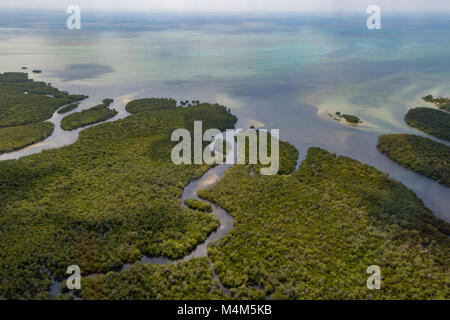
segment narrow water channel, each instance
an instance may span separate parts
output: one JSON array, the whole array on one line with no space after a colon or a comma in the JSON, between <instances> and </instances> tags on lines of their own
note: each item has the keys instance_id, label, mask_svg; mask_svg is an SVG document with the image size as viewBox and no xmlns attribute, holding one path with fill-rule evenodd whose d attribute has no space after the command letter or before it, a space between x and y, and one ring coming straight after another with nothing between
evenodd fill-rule
<instances>
[{"instance_id":1,"label":"narrow water channel","mask_svg":"<svg viewBox=\"0 0 450 320\"><path fill-rule=\"evenodd\" d=\"M197 247L191 252L182 258L174 260L164 257L149 257L144 255L140 260L139 263L145 263L158 265L173 264L180 262L184 262L194 258L204 257L207 256L207 246L213 241L221 238L233 228L233 218L224 210L218 206L203 199L199 198L197 192L214 184L223 176L225 172L231 165L223 164L209 169L202 177L189 183L185 188L180 198L180 205L187 207L184 203L184 199L196 199L210 203L213 209L211 214L218 218L220 224L218 228L209 235L205 241L197 245ZM55 297L61 293L61 282L57 281L52 275L50 290L51 295ZM213 270L213 277L219 281L219 283L223 290L227 292L226 288L220 284L220 280L214 270L214 265L211 263ZM129 269L132 264L126 263L120 267L119 272ZM97 274L89 275L90 276L94 276Z\"/></svg>"}]
</instances>

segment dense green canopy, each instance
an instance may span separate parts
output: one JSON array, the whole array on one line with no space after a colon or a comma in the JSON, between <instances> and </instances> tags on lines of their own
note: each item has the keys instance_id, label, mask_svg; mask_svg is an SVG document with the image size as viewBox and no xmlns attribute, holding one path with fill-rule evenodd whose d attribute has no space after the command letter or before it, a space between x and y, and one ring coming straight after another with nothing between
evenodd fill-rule
<instances>
[{"instance_id":1,"label":"dense green canopy","mask_svg":"<svg viewBox=\"0 0 450 320\"><path fill-rule=\"evenodd\" d=\"M346 157L339 157L317 148L311 148L298 171L289 176L261 176L251 173L250 167L234 165L215 186L198 194L203 197L213 201L230 212L235 219L235 228L209 249L209 255L223 284L229 288L233 297L243 298L304 299L377 299L381 298L404 299L445 299L449 298L450 225L435 217L410 190L372 167ZM382 280L381 290L368 290L366 286L367 275L366 270L369 265L377 265L381 268Z\"/></svg>"},{"instance_id":2,"label":"dense green canopy","mask_svg":"<svg viewBox=\"0 0 450 320\"><path fill-rule=\"evenodd\" d=\"M450 147L427 138L413 135L403 134L393 134L389 135L383 135L379 137L377 148L389 158L405 167L439 182L450 187Z\"/></svg>"},{"instance_id":3,"label":"dense green canopy","mask_svg":"<svg viewBox=\"0 0 450 320\"><path fill-rule=\"evenodd\" d=\"M437 137L444 140L450 141L450 114L446 112L441 111L429 108L418 107L420 108L410 109L406 115L405 120L409 125L418 129L424 132Z\"/></svg>"},{"instance_id":4,"label":"dense green canopy","mask_svg":"<svg viewBox=\"0 0 450 320\"><path fill-rule=\"evenodd\" d=\"M261 176L250 166L236 165L229 169L221 180L211 188L200 192L200 196L216 202L234 217L234 229L208 248L209 257L220 280L215 277L207 258L196 259L167 266L137 264L128 271L83 279L82 297L89 299L199 299L237 298L269 299L449 299L450 225L435 217L410 190L372 167L346 157L339 157L317 148L311 148L298 171L290 175ZM369 265L378 265L381 270L382 283L380 290L369 290L366 285Z\"/></svg>"},{"instance_id":5,"label":"dense green canopy","mask_svg":"<svg viewBox=\"0 0 450 320\"><path fill-rule=\"evenodd\" d=\"M97 123L104 121L113 117L119 112L108 108L113 101L112 99L104 99L102 103L89 109L84 110L80 112L74 113L71 114L62 119L61 124L62 129L70 131L78 128Z\"/></svg>"},{"instance_id":6,"label":"dense green canopy","mask_svg":"<svg viewBox=\"0 0 450 320\"><path fill-rule=\"evenodd\" d=\"M45 139L51 135L54 129L53 123L49 122L41 122L37 123L33 123L25 125L19 126L0 128L0 154L7 152L11 152L22 148L32 144L36 143Z\"/></svg>"},{"instance_id":7,"label":"dense green canopy","mask_svg":"<svg viewBox=\"0 0 450 320\"><path fill-rule=\"evenodd\" d=\"M0 75L0 128L40 122L48 120L59 107L86 98L84 95L71 95L65 92L60 91L43 82L36 82L28 78L27 73L5 73Z\"/></svg>"},{"instance_id":8,"label":"dense green canopy","mask_svg":"<svg viewBox=\"0 0 450 320\"><path fill-rule=\"evenodd\" d=\"M0 75L0 153L13 151L43 140L52 134L53 130L53 124L49 123L44 123L44 121L50 119L54 112L62 106L86 98L84 95L71 95L66 92L62 92L43 82L36 82L28 78L28 74L24 73L5 73Z\"/></svg>"}]
</instances>

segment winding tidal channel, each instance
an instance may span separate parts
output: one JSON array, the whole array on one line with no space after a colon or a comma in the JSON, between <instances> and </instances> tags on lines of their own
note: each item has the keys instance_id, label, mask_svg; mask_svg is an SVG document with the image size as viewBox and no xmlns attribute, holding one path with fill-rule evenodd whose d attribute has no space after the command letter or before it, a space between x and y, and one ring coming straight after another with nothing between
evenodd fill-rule
<instances>
[{"instance_id":1,"label":"winding tidal channel","mask_svg":"<svg viewBox=\"0 0 450 320\"><path fill-rule=\"evenodd\" d=\"M149 257L144 255L140 260L139 263L147 263L157 265L175 264L179 262L187 261L193 258L197 258L207 256L207 248L209 243L222 237L233 228L233 218L223 209L218 206L203 199L199 198L197 192L214 184L223 176L225 172L231 165L223 164L209 169L201 178L193 181L185 187L180 200L180 205L185 206L184 201L186 199L195 199L204 201L210 203L213 210L210 214L211 214L218 218L220 224L218 228L209 235L205 241L197 245L194 250L182 258L175 260L170 259L166 257ZM50 294L55 297L61 292L61 282L57 281L52 275L51 281ZM227 288L222 285L218 276L215 272L213 263L211 262L213 273L213 277L218 280L220 287L226 292L228 292ZM127 263L119 267L119 272L127 270L131 267L131 264ZM100 274L93 274L87 276L95 276Z\"/></svg>"},{"instance_id":2,"label":"winding tidal channel","mask_svg":"<svg viewBox=\"0 0 450 320\"><path fill-rule=\"evenodd\" d=\"M126 103L130 101L130 96L126 95L121 97L115 98L113 103L110 107L118 111L118 114L114 117L105 121L71 131L66 131L61 128L61 120L68 115L91 107L99 102L93 102L88 99L81 102L78 108L65 114L60 114L56 111L48 121L54 124L54 130L51 136L43 141L13 152L0 155L0 161L15 159L41 152L46 149L58 148L64 146L72 144L77 141L80 132L85 129L102 123L114 121L124 118L131 114L125 110ZM180 259L174 260L164 257L153 257L143 256L138 263L145 263L161 265L172 264L189 260L195 258L207 256L207 248L209 243L222 237L233 228L233 218L226 211L214 204L210 203L213 209L211 213L218 218L220 224L218 228L208 236L205 241L197 245L195 249L187 255ZM186 186L180 199L180 205L187 207L184 203L185 199L200 199L197 194L197 191L212 185L222 177L230 165L223 164L210 169L199 179L193 181ZM56 297L61 291L61 283L52 276L50 290L51 295ZM128 262L119 268L119 272L129 269L131 265ZM214 267L212 264L213 271L213 275L217 280L218 278L214 271ZM225 287L221 288L226 291ZM95 274L87 276L95 276Z\"/></svg>"}]
</instances>

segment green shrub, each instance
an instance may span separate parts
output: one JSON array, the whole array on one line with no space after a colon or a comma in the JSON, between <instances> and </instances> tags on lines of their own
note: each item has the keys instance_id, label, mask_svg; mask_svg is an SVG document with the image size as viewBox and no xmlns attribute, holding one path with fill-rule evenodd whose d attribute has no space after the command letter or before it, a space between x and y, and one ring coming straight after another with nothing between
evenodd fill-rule
<instances>
[{"instance_id":1,"label":"green shrub","mask_svg":"<svg viewBox=\"0 0 450 320\"><path fill-rule=\"evenodd\" d=\"M189 208L194 210L206 212L212 212L212 208L210 204L206 202L194 199L185 199L184 202Z\"/></svg>"},{"instance_id":2,"label":"green shrub","mask_svg":"<svg viewBox=\"0 0 450 320\"><path fill-rule=\"evenodd\" d=\"M351 123L356 124L360 122L360 119L356 116L352 115L344 114L341 116L347 121Z\"/></svg>"}]
</instances>

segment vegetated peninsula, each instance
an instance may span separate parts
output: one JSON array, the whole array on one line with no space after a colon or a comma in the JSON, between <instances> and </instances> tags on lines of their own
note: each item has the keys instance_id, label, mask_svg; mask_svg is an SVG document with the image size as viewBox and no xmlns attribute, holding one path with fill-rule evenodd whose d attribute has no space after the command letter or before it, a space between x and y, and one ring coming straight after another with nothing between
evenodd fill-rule
<instances>
[{"instance_id":1,"label":"vegetated peninsula","mask_svg":"<svg viewBox=\"0 0 450 320\"><path fill-rule=\"evenodd\" d=\"M71 95L66 92L60 91L43 82L38 82L28 79L27 73L0 73L0 154L13 151L43 140L52 134L53 130L53 124L45 121L49 119L57 109L64 105L85 99L85 95Z\"/></svg>"},{"instance_id":2,"label":"vegetated peninsula","mask_svg":"<svg viewBox=\"0 0 450 320\"><path fill-rule=\"evenodd\" d=\"M431 95L428 95L422 98L424 101L432 103L438 107L439 108L446 111L450 111L450 99L445 97L439 97L435 98Z\"/></svg>"},{"instance_id":3,"label":"vegetated peninsula","mask_svg":"<svg viewBox=\"0 0 450 320\"><path fill-rule=\"evenodd\" d=\"M27 146L44 140L51 135L54 129L53 123L49 122L40 122L38 123L33 123L28 125L0 128L0 154L17 150L21 149Z\"/></svg>"},{"instance_id":4,"label":"vegetated peninsula","mask_svg":"<svg viewBox=\"0 0 450 320\"><path fill-rule=\"evenodd\" d=\"M63 107L57 111L59 115L60 114L64 114L69 112L77 108L80 105L77 103L73 103Z\"/></svg>"},{"instance_id":5,"label":"vegetated peninsula","mask_svg":"<svg viewBox=\"0 0 450 320\"><path fill-rule=\"evenodd\" d=\"M173 99L167 98L143 98L145 99L140 99L129 102L126 106L126 110L131 113L137 113L143 111L151 111L151 109L157 110L161 108L175 108L177 105L177 101Z\"/></svg>"},{"instance_id":6,"label":"vegetated peninsula","mask_svg":"<svg viewBox=\"0 0 450 320\"><path fill-rule=\"evenodd\" d=\"M115 116L118 112L114 110L108 108L113 101L113 99L104 99L102 103L89 109L83 110L83 111L71 114L62 119L61 124L62 129L68 131L107 120Z\"/></svg>"},{"instance_id":7,"label":"vegetated peninsula","mask_svg":"<svg viewBox=\"0 0 450 320\"><path fill-rule=\"evenodd\" d=\"M429 108L421 107L415 108L409 110L405 117L407 124L424 132L444 140L450 141L450 114L446 112L441 111Z\"/></svg>"},{"instance_id":8,"label":"vegetated peninsula","mask_svg":"<svg viewBox=\"0 0 450 320\"><path fill-rule=\"evenodd\" d=\"M388 157L394 161L407 168L430 178L450 187L450 147L444 144L434 141L430 139L414 135L402 134L391 134L380 136L378 141L377 148Z\"/></svg>"}]
</instances>

